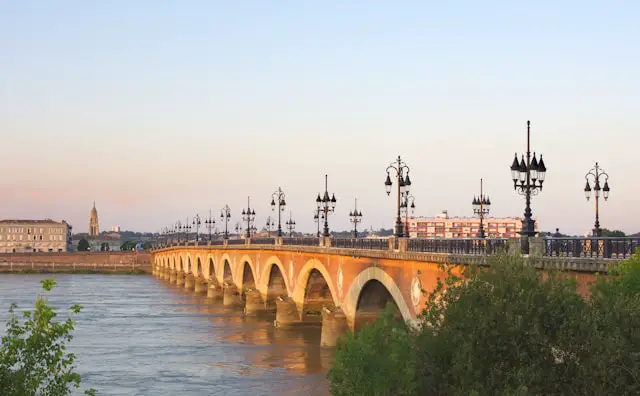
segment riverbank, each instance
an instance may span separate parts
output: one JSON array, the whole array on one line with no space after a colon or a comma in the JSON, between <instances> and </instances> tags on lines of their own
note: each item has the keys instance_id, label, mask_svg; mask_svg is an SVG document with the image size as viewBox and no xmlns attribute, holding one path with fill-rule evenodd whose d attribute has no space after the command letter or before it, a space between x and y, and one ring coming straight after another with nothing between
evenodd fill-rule
<instances>
[{"instance_id":1,"label":"riverbank","mask_svg":"<svg viewBox=\"0 0 640 396\"><path fill-rule=\"evenodd\" d=\"M7 271L1 268L0 269L0 274L73 274L93 274L116 275L149 275L149 271L141 268L129 269L119 269L115 270L107 269L91 269L87 268L69 269L56 269L56 270L41 268L36 268L12 269Z\"/></svg>"},{"instance_id":2,"label":"riverbank","mask_svg":"<svg viewBox=\"0 0 640 396\"><path fill-rule=\"evenodd\" d=\"M31 273L72 274L125 274L129 275L142 274L148 274L152 273L151 257L149 253L131 252L66 252L62 253L34 253L0 254L0 273L8 273L27 274Z\"/></svg>"}]
</instances>

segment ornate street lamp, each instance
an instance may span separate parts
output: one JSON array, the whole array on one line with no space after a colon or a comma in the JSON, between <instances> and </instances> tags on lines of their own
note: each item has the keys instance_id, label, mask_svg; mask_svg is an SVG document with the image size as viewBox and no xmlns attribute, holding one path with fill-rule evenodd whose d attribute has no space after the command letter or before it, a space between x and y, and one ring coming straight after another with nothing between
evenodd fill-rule
<instances>
[{"instance_id":1,"label":"ornate street lamp","mask_svg":"<svg viewBox=\"0 0 640 396\"><path fill-rule=\"evenodd\" d=\"M594 237L601 237L602 233L599 221L599 200L601 191L606 202L608 200L610 189L608 183L608 174L601 168L600 168L598 163L596 162L594 167L585 175L586 183L584 190L587 201L590 199L592 189L590 183L590 177L594 185L593 189L595 197L595 225L592 233ZM601 178L604 178L604 186L601 188Z\"/></svg>"},{"instance_id":2,"label":"ornate street lamp","mask_svg":"<svg viewBox=\"0 0 640 396\"><path fill-rule=\"evenodd\" d=\"M479 197L474 196L472 203L473 209L474 214L479 216L480 221L478 237L481 238L485 238L484 226L483 224L484 216L489 215L490 207L491 203L489 197L483 194L483 180L481 177L480 184L480 193Z\"/></svg>"},{"instance_id":3,"label":"ornate street lamp","mask_svg":"<svg viewBox=\"0 0 640 396\"><path fill-rule=\"evenodd\" d=\"M211 214L211 210L209 210L209 218L207 219L205 219L205 225L208 230L209 237L209 241L213 240L212 239L212 229L214 228L215 224L215 219L212 218Z\"/></svg>"},{"instance_id":4,"label":"ornate street lamp","mask_svg":"<svg viewBox=\"0 0 640 396\"><path fill-rule=\"evenodd\" d=\"M279 186L278 188L272 195L272 199L271 204L272 212L276 207L276 202L277 200L278 214L278 223L277 236L280 237L282 236L281 219L281 214L285 209L286 205L284 193Z\"/></svg>"},{"instance_id":5,"label":"ornate street lamp","mask_svg":"<svg viewBox=\"0 0 640 396\"><path fill-rule=\"evenodd\" d=\"M314 218L313 216L314 221L317 225L317 237L320 237L320 225L322 221L323 219L324 221L324 212L323 214L322 209L319 205L314 212Z\"/></svg>"},{"instance_id":6,"label":"ornate street lamp","mask_svg":"<svg viewBox=\"0 0 640 396\"><path fill-rule=\"evenodd\" d=\"M289 231L290 237L293 237L293 232L295 228L296 224L296 223L292 218L292 214L290 211L290 219L285 222L286 226Z\"/></svg>"},{"instance_id":7,"label":"ornate street lamp","mask_svg":"<svg viewBox=\"0 0 640 396\"><path fill-rule=\"evenodd\" d=\"M362 212L357 210L357 199L356 197L354 206L354 210L349 213L350 218L350 222L354 225L354 231L353 229L354 238L358 237L357 225L362 222Z\"/></svg>"},{"instance_id":8,"label":"ornate street lamp","mask_svg":"<svg viewBox=\"0 0 640 396\"><path fill-rule=\"evenodd\" d=\"M186 223L184 224L183 228L185 232L185 242L189 243L189 234L192 228L187 217L186 219Z\"/></svg>"},{"instance_id":9,"label":"ornate street lamp","mask_svg":"<svg viewBox=\"0 0 640 396\"><path fill-rule=\"evenodd\" d=\"M275 220L270 216L268 216L266 223L267 233L268 231L268 237L272 236L271 235L271 230L274 225L275 227Z\"/></svg>"},{"instance_id":10,"label":"ornate street lamp","mask_svg":"<svg viewBox=\"0 0 640 396\"><path fill-rule=\"evenodd\" d=\"M518 163L518 156L516 152L511 168L512 178L514 185L514 189L521 195L525 196L525 203L526 201L524 216L521 229L519 233L523 236L521 244L521 250L523 254L529 254L529 243L528 238L536 235L535 225L532 219L531 202L531 197L537 195L542 188L546 173L546 168L541 154L539 163L534 152L531 159L530 144L530 121L527 121L527 141L526 162L524 154Z\"/></svg>"},{"instance_id":11,"label":"ornate street lamp","mask_svg":"<svg viewBox=\"0 0 640 396\"><path fill-rule=\"evenodd\" d=\"M225 227L224 230L223 239L228 241L229 237L228 228L228 223L230 220L231 216L230 212L230 208L226 204L221 210L221 216L220 214L221 222L224 222Z\"/></svg>"},{"instance_id":12,"label":"ornate street lamp","mask_svg":"<svg viewBox=\"0 0 640 396\"><path fill-rule=\"evenodd\" d=\"M247 206L246 211L244 208L242 212L243 221L247 223L246 233L245 238L251 238L252 233L255 229L255 227L253 227L253 223L255 220L255 210L254 210L250 208L250 197L248 197L247 202Z\"/></svg>"},{"instance_id":13,"label":"ornate street lamp","mask_svg":"<svg viewBox=\"0 0 640 396\"><path fill-rule=\"evenodd\" d=\"M335 207L337 201L333 193L330 199L328 189L328 177L329 176L325 175L325 191L322 199L319 193L316 199L317 208L323 212L324 225L323 232L323 237L330 237L328 222L328 216L330 213L334 213Z\"/></svg>"},{"instance_id":14,"label":"ornate street lamp","mask_svg":"<svg viewBox=\"0 0 640 396\"><path fill-rule=\"evenodd\" d=\"M410 237L409 226L409 209L413 215L415 209L414 196L407 193L404 194L404 199L401 204L401 208L404 213L405 217L405 235L408 239Z\"/></svg>"},{"instance_id":15,"label":"ornate street lamp","mask_svg":"<svg viewBox=\"0 0 640 396\"><path fill-rule=\"evenodd\" d=\"M403 237L403 229L401 219L401 204L403 196L409 193L411 182L409 176L410 169L405 162L402 161L400 155L395 162L390 164L386 169L387 175L385 183L386 191L387 195L390 195L391 191L392 183L390 172L391 171L395 172L394 178L397 178L397 209L395 227L395 237Z\"/></svg>"},{"instance_id":16,"label":"ornate street lamp","mask_svg":"<svg viewBox=\"0 0 640 396\"><path fill-rule=\"evenodd\" d=\"M199 242L199 227L201 224L201 220L199 216L199 214L196 214L192 224L195 226L196 230L196 242Z\"/></svg>"}]
</instances>

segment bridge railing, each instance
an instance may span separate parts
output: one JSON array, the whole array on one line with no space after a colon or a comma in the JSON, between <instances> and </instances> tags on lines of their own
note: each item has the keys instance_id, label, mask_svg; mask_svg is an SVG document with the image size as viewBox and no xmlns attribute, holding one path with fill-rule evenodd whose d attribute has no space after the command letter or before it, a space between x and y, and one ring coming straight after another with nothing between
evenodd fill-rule
<instances>
[{"instance_id":1,"label":"bridge railing","mask_svg":"<svg viewBox=\"0 0 640 396\"><path fill-rule=\"evenodd\" d=\"M568 237L548 237L544 239L545 243L544 255L550 257L579 257L594 258L623 259L632 255L636 250L640 248L640 237L588 237L584 238Z\"/></svg>"},{"instance_id":2,"label":"bridge railing","mask_svg":"<svg viewBox=\"0 0 640 396\"><path fill-rule=\"evenodd\" d=\"M217 246L222 245L224 244L224 240L218 239L214 240L211 240L210 243L211 245L215 245Z\"/></svg>"},{"instance_id":3,"label":"bridge railing","mask_svg":"<svg viewBox=\"0 0 640 396\"><path fill-rule=\"evenodd\" d=\"M389 250L389 243L387 239L371 238L333 238L330 246L337 248L362 249L365 250Z\"/></svg>"},{"instance_id":4,"label":"bridge railing","mask_svg":"<svg viewBox=\"0 0 640 396\"><path fill-rule=\"evenodd\" d=\"M479 255L496 253L501 250L506 248L507 238L465 238L455 239L433 238L412 238L407 240L407 251L414 252L442 253Z\"/></svg>"},{"instance_id":5,"label":"bridge railing","mask_svg":"<svg viewBox=\"0 0 640 396\"><path fill-rule=\"evenodd\" d=\"M227 245L244 245L245 243L245 239L243 238L241 239L228 239L227 241Z\"/></svg>"},{"instance_id":6,"label":"bridge railing","mask_svg":"<svg viewBox=\"0 0 640 396\"><path fill-rule=\"evenodd\" d=\"M276 241L276 239L274 238L255 238L251 239L251 244L266 245L275 245Z\"/></svg>"},{"instance_id":7,"label":"bridge railing","mask_svg":"<svg viewBox=\"0 0 640 396\"><path fill-rule=\"evenodd\" d=\"M320 239L316 237L282 237L282 245L307 246L319 246Z\"/></svg>"}]
</instances>

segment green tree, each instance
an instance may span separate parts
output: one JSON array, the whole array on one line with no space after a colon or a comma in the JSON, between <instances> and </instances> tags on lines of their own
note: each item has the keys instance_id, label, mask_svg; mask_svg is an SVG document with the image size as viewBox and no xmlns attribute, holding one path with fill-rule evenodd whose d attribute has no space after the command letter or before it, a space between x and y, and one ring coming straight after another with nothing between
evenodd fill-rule
<instances>
[{"instance_id":1,"label":"green tree","mask_svg":"<svg viewBox=\"0 0 640 396\"><path fill-rule=\"evenodd\" d=\"M413 345L412 329L403 322L396 319L395 314L398 308L387 306L380 319L371 326L366 327L356 335L348 333L345 339L340 339L337 347L335 363L329 374L331 394L335 396L365 395L378 396L395 396L414 395L417 388L417 379L415 370L418 366L416 362L416 355Z\"/></svg>"},{"instance_id":2,"label":"green tree","mask_svg":"<svg viewBox=\"0 0 640 396\"><path fill-rule=\"evenodd\" d=\"M121 246L121 250L124 251L129 251L134 249L136 245L136 242L134 241L125 241Z\"/></svg>"},{"instance_id":3,"label":"green tree","mask_svg":"<svg viewBox=\"0 0 640 396\"><path fill-rule=\"evenodd\" d=\"M601 229L601 236L604 237L625 237L626 235L623 231L617 230L610 230L606 228L602 228L604 229Z\"/></svg>"},{"instance_id":4,"label":"green tree","mask_svg":"<svg viewBox=\"0 0 640 396\"><path fill-rule=\"evenodd\" d=\"M75 355L66 351L66 346L73 338L71 333L75 326L71 315L80 313L81 307L77 305L70 307L70 315L64 322L55 321L57 315L54 308L47 305L47 299L38 294L33 311L26 311L20 315L15 314L16 305L12 304L9 310L10 316L0 350L0 394L4 396L63 396L70 395L73 388L80 388L80 375L74 372ZM46 279L41 281L44 291L50 291L55 285L54 279ZM95 390L89 389L84 394L95 395Z\"/></svg>"},{"instance_id":5,"label":"green tree","mask_svg":"<svg viewBox=\"0 0 640 396\"><path fill-rule=\"evenodd\" d=\"M88 241L84 238L82 238L78 243L77 251L89 251L90 249L90 245Z\"/></svg>"},{"instance_id":6,"label":"green tree","mask_svg":"<svg viewBox=\"0 0 640 396\"><path fill-rule=\"evenodd\" d=\"M329 374L332 390L341 394L364 395L502 395L640 395L640 258L637 254L604 277L598 279L588 300L578 294L575 279L558 272L543 273L524 263L522 258L502 254L489 258L489 266L481 268L468 267L461 277L450 272L427 297L427 308L421 313L416 329L404 328L383 317L372 328L346 336L337 349L335 363ZM400 361L401 372L386 364L389 360ZM365 377L370 377L372 382L366 385Z\"/></svg>"}]
</instances>

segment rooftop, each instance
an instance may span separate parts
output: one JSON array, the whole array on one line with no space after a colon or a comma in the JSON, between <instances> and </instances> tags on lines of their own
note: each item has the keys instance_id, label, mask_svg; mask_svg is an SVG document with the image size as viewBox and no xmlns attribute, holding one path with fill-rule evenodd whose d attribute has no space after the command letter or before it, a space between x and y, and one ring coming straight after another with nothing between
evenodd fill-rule
<instances>
[{"instance_id":1,"label":"rooftop","mask_svg":"<svg viewBox=\"0 0 640 396\"><path fill-rule=\"evenodd\" d=\"M66 221L58 222L50 219L38 220L24 220L10 219L5 220L0 220L0 224L26 225L44 225L49 224L54 225L52 224L59 225L67 225Z\"/></svg>"}]
</instances>

